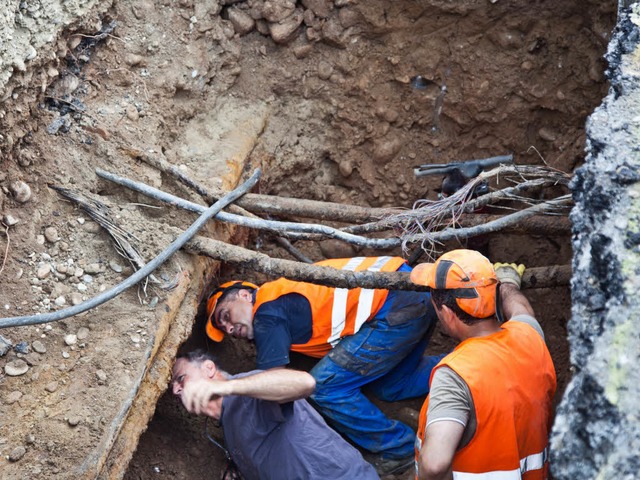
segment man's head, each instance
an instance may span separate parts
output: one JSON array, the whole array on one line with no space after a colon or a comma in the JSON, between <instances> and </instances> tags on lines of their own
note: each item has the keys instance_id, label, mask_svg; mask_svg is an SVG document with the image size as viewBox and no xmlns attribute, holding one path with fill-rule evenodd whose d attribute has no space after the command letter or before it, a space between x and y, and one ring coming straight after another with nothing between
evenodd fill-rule
<instances>
[{"instance_id":1,"label":"man's head","mask_svg":"<svg viewBox=\"0 0 640 480\"><path fill-rule=\"evenodd\" d=\"M178 357L173 367L171 382L172 393L182 401L183 405L187 408L183 395L186 382L195 382L201 380L223 380L227 377L227 373L218 368L215 357L203 350L199 349ZM215 400L213 400L209 410L206 414L215 418L219 418L219 406Z\"/></svg>"},{"instance_id":2,"label":"man's head","mask_svg":"<svg viewBox=\"0 0 640 480\"><path fill-rule=\"evenodd\" d=\"M250 282L238 281L232 281L220 285L210 296L207 303L207 319L206 330L208 337L219 343L223 339L224 333L240 338L253 339L253 293L258 287Z\"/></svg>"},{"instance_id":3,"label":"man's head","mask_svg":"<svg viewBox=\"0 0 640 480\"><path fill-rule=\"evenodd\" d=\"M498 281L492 263L477 251L460 249L443 254L435 263L426 263L418 265L411 273L411 279L414 283L431 287L432 300L440 318L443 311L443 306L447 307L460 320L466 324L471 325L481 320L493 317L496 310L496 289Z\"/></svg>"}]
</instances>

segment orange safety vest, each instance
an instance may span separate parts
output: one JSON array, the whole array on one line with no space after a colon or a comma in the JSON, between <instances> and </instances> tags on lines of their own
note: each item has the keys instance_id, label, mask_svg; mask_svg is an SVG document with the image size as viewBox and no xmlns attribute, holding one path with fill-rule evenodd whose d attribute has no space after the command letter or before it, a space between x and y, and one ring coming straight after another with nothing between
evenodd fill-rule
<instances>
[{"instance_id":1,"label":"orange safety vest","mask_svg":"<svg viewBox=\"0 0 640 480\"><path fill-rule=\"evenodd\" d=\"M306 344L292 344L291 350L310 356L320 358L327 354L339 341L342 337L355 334L364 323L372 319L380 309L387 298L388 290L356 288L352 289L328 287L309 283L291 281L283 278L263 284L257 291L253 311L254 316L260 306L276 299L285 294L296 293L303 295L310 302L312 314L312 337ZM397 271L405 261L399 257L357 257L344 259L331 259L315 263L315 265L327 266L342 270L359 271Z\"/></svg>"},{"instance_id":2,"label":"orange safety vest","mask_svg":"<svg viewBox=\"0 0 640 480\"><path fill-rule=\"evenodd\" d=\"M532 327L521 322L508 322L502 325L501 331L488 336L471 338L462 342L432 370L430 383L436 369L446 365L457 373L467 384L473 398L477 420L476 431L469 443L455 453L452 466L455 479L494 480L545 480L548 475L548 437L551 424L552 402L556 387L556 376L552 360L544 341ZM416 440L416 476L420 449L424 440L427 422L428 396L420 412L418 433Z\"/></svg>"}]
</instances>

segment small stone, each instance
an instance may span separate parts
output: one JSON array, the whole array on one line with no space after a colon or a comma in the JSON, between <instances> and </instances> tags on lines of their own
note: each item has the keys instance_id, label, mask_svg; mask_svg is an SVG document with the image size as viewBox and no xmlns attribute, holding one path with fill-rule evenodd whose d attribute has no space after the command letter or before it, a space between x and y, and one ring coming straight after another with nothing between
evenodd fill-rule
<instances>
[{"instance_id":1,"label":"small stone","mask_svg":"<svg viewBox=\"0 0 640 480\"><path fill-rule=\"evenodd\" d=\"M85 283L89 284L93 282L93 277L90 275L86 274L82 276L82 281Z\"/></svg>"},{"instance_id":2,"label":"small stone","mask_svg":"<svg viewBox=\"0 0 640 480\"><path fill-rule=\"evenodd\" d=\"M107 373L100 369L96 371L96 376L100 384L101 381L102 383L106 382L107 378Z\"/></svg>"},{"instance_id":3,"label":"small stone","mask_svg":"<svg viewBox=\"0 0 640 480\"><path fill-rule=\"evenodd\" d=\"M64 341L67 346L75 345L76 344L78 339L76 334L68 334L64 336Z\"/></svg>"},{"instance_id":4,"label":"small stone","mask_svg":"<svg viewBox=\"0 0 640 480\"><path fill-rule=\"evenodd\" d=\"M141 337L139 334L135 333L130 335L130 338L133 343L138 343L141 341Z\"/></svg>"},{"instance_id":5,"label":"small stone","mask_svg":"<svg viewBox=\"0 0 640 480\"><path fill-rule=\"evenodd\" d=\"M12 194L15 200L19 203L26 203L31 197L31 189L28 184L22 181L18 180L13 182L9 186L9 190Z\"/></svg>"},{"instance_id":6,"label":"small stone","mask_svg":"<svg viewBox=\"0 0 640 480\"><path fill-rule=\"evenodd\" d=\"M7 214L3 216L3 223L9 227L16 225L19 221L19 220L12 216Z\"/></svg>"},{"instance_id":7,"label":"small stone","mask_svg":"<svg viewBox=\"0 0 640 480\"><path fill-rule=\"evenodd\" d=\"M9 376L20 376L26 373L29 368L27 362L21 359L18 359L7 363L4 368L5 373Z\"/></svg>"},{"instance_id":8,"label":"small stone","mask_svg":"<svg viewBox=\"0 0 640 480\"><path fill-rule=\"evenodd\" d=\"M81 418L79 416L75 415L71 416L70 416L67 421L69 425L73 427L77 426L81 422Z\"/></svg>"},{"instance_id":9,"label":"small stone","mask_svg":"<svg viewBox=\"0 0 640 480\"><path fill-rule=\"evenodd\" d=\"M14 346L14 351L17 353L23 354L27 354L30 352L30 348L28 342L24 341L21 341Z\"/></svg>"},{"instance_id":10,"label":"small stone","mask_svg":"<svg viewBox=\"0 0 640 480\"><path fill-rule=\"evenodd\" d=\"M51 271L51 265L47 263L44 263L38 267L37 272L36 270L36 275L38 279L44 279L48 277Z\"/></svg>"},{"instance_id":11,"label":"small stone","mask_svg":"<svg viewBox=\"0 0 640 480\"><path fill-rule=\"evenodd\" d=\"M247 34L252 31L255 27L255 20L248 14L241 10L233 7L228 9L228 19L232 24L236 33L241 36Z\"/></svg>"},{"instance_id":12,"label":"small stone","mask_svg":"<svg viewBox=\"0 0 640 480\"><path fill-rule=\"evenodd\" d=\"M139 113L137 109L134 105L128 105L126 108L126 115L129 120L133 121L137 121L139 118Z\"/></svg>"},{"instance_id":13,"label":"small stone","mask_svg":"<svg viewBox=\"0 0 640 480\"><path fill-rule=\"evenodd\" d=\"M78 292L74 292L70 294L70 301L72 305L79 305L83 300L82 301L83 297L82 294Z\"/></svg>"},{"instance_id":14,"label":"small stone","mask_svg":"<svg viewBox=\"0 0 640 480\"><path fill-rule=\"evenodd\" d=\"M298 29L302 23L303 19L303 13L297 8L294 13L280 23L271 23L269 26L269 31L271 36L275 43L285 44L293 40L297 35Z\"/></svg>"},{"instance_id":15,"label":"small stone","mask_svg":"<svg viewBox=\"0 0 640 480\"><path fill-rule=\"evenodd\" d=\"M32 434L27 434L25 438L25 442L29 445L33 445L35 442L35 436Z\"/></svg>"},{"instance_id":16,"label":"small stone","mask_svg":"<svg viewBox=\"0 0 640 480\"><path fill-rule=\"evenodd\" d=\"M86 220L84 218L80 217L78 219L77 217L77 222L81 225L83 225L84 224Z\"/></svg>"},{"instance_id":17,"label":"small stone","mask_svg":"<svg viewBox=\"0 0 640 480\"><path fill-rule=\"evenodd\" d=\"M86 327L80 327L77 333L77 339L80 340L85 340L88 336L90 332L90 330Z\"/></svg>"},{"instance_id":18,"label":"small stone","mask_svg":"<svg viewBox=\"0 0 640 480\"><path fill-rule=\"evenodd\" d=\"M51 243L54 243L60 240L57 229L54 227L47 227L44 232L44 236L47 241Z\"/></svg>"},{"instance_id":19,"label":"small stone","mask_svg":"<svg viewBox=\"0 0 640 480\"><path fill-rule=\"evenodd\" d=\"M317 71L318 73L318 77L323 80L328 80L333 72L334 69L332 65L327 62L323 61L321 61L318 65Z\"/></svg>"},{"instance_id":20,"label":"small stone","mask_svg":"<svg viewBox=\"0 0 640 480\"><path fill-rule=\"evenodd\" d=\"M9 457L9 461L14 462L16 462L23 458L23 457L26 453L26 448L23 446L20 446L16 447L10 452Z\"/></svg>"},{"instance_id":21,"label":"small stone","mask_svg":"<svg viewBox=\"0 0 640 480\"><path fill-rule=\"evenodd\" d=\"M137 66L143 63L144 57L140 55L132 53L130 53L125 56L125 63L130 66Z\"/></svg>"},{"instance_id":22,"label":"small stone","mask_svg":"<svg viewBox=\"0 0 640 480\"><path fill-rule=\"evenodd\" d=\"M33 366L41 364L40 363L40 355L34 352L30 352L23 357L29 366Z\"/></svg>"},{"instance_id":23,"label":"small stone","mask_svg":"<svg viewBox=\"0 0 640 480\"><path fill-rule=\"evenodd\" d=\"M67 359L71 356L70 355L67 351L63 351L62 353L62 357L66 359ZM63 365L62 365L63 367L65 366ZM64 368L61 369L64 370Z\"/></svg>"},{"instance_id":24,"label":"small stone","mask_svg":"<svg viewBox=\"0 0 640 480\"><path fill-rule=\"evenodd\" d=\"M45 386L45 390L50 393L54 393L58 388L59 385L57 381L52 381Z\"/></svg>"},{"instance_id":25,"label":"small stone","mask_svg":"<svg viewBox=\"0 0 640 480\"><path fill-rule=\"evenodd\" d=\"M64 306L66 303L66 299L64 296L60 296L56 298L54 302L57 306Z\"/></svg>"},{"instance_id":26,"label":"small stone","mask_svg":"<svg viewBox=\"0 0 640 480\"><path fill-rule=\"evenodd\" d=\"M303 44L305 45L301 45L294 47L293 51L294 55L297 59L301 59L307 57L312 50L313 48L311 44Z\"/></svg>"},{"instance_id":27,"label":"small stone","mask_svg":"<svg viewBox=\"0 0 640 480\"><path fill-rule=\"evenodd\" d=\"M9 339L1 335L0 336L0 356L4 356L11 348L14 344Z\"/></svg>"},{"instance_id":28,"label":"small stone","mask_svg":"<svg viewBox=\"0 0 640 480\"><path fill-rule=\"evenodd\" d=\"M43 245L45 243L45 239L44 235L37 235L36 238L36 243L39 245Z\"/></svg>"},{"instance_id":29,"label":"small stone","mask_svg":"<svg viewBox=\"0 0 640 480\"><path fill-rule=\"evenodd\" d=\"M84 272L90 274L96 274L101 272L101 267L99 263L92 263L87 265L84 269Z\"/></svg>"},{"instance_id":30,"label":"small stone","mask_svg":"<svg viewBox=\"0 0 640 480\"><path fill-rule=\"evenodd\" d=\"M109 264L110 268L115 272L117 273L121 273L123 271L123 267L121 265L114 261L110 261Z\"/></svg>"},{"instance_id":31,"label":"small stone","mask_svg":"<svg viewBox=\"0 0 640 480\"><path fill-rule=\"evenodd\" d=\"M546 141L551 142L555 141L557 139L558 135L551 129L547 127L542 127L539 131L538 133L541 138Z\"/></svg>"},{"instance_id":32,"label":"small stone","mask_svg":"<svg viewBox=\"0 0 640 480\"><path fill-rule=\"evenodd\" d=\"M35 352L40 353L46 353L46 348L44 344L40 341L39 340L35 340L32 344L32 346Z\"/></svg>"},{"instance_id":33,"label":"small stone","mask_svg":"<svg viewBox=\"0 0 640 480\"><path fill-rule=\"evenodd\" d=\"M5 404L10 405L20 400L20 398L23 396L22 392L18 391L12 391L7 394L4 398L4 402Z\"/></svg>"},{"instance_id":34,"label":"small stone","mask_svg":"<svg viewBox=\"0 0 640 480\"><path fill-rule=\"evenodd\" d=\"M87 290L87 286L83 283L78 283L77 286L78 291L83 292L85 292Z\"/></svg>"}]
</instances>

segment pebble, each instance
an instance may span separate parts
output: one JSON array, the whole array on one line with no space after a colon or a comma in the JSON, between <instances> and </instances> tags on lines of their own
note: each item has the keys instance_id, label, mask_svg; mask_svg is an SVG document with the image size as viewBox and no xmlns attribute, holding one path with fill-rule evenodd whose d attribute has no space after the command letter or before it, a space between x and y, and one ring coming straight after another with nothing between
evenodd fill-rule
<instances>
[{"instance_id":1,"label":"pebble","mask_svg":"<svg viewBox=\"0 0 640 480\"><path fill-rule=\"evenodd\" d=\"M40 355L34 352L30 352L32 353L29 353L24 356L24 360L26 361L29 366L34 366L40 364Z\"/></svg>"},{"instance_id":2,"label":"pebble","mask_svg":"<svg viewBox=\"0 0 640 480\"><path fill-rule=\"evenodd\" d=\"M303 19L303 15L298 8L294 13L279 23L271 23L269 26L269 31L272 38L275 43L284 44L289 42L295 38L298 28L302 23Z\"/></svg>"},{"instance_id":3,"label":"pebble","mask_svg":"<svg viewBox=\"0 0 640 480\"><path fill-rule=\"evenodd\" d=\"M85 340L88 336L90 332L90 330L86 327L80 327L77 333L77 339L80 340Z\"/></svg>"},{"instance_id":4,"label":"pebble","mask_svg":"<svg viewBox=\"0 0 640 480\"><path fill-rule=\"evenodd\" d=\"M87 265L86 265L84 269L85 273L92 274L96 274L101 272L101 267L99 263L92 263Z\"/></svg>"},{"instance_id":5,"label":"pebble","mask_svg":"<svg viewBox=\"0 0 640 480\"><path fill-rule=\"evenodd\" d=\"M70 426L74 427L78 425L81 421L81 419L79 416L75 415L70 417L69 417L67 421Z\"/></svg>"},{"instance_id":6,"label":"pebble","mask_svg":"<svg viewBox=\"0 0 640 480\"><path fill-rule=\"evenodd\" d=\"M67 359L71 356L70 355L68 352L64 351L62 353L62 357L66 359ZM63 363L61 366L64 367ZM63 368L60 370L64 370L64 368Z\"/></svg>"},{"instance_id":7,"label":"pebble","mask_svg":"<svg viewBox=\"0 0 640 480\"><path fill-rule=\"evenodd\" d=\"M252 31L255 27L255 20L248 14L241 10L237 8L228 8L228 19L232 24L236 33L242 36Z\"/></svg>"},{"instance_id":8,"label":"pebble","mask_svg":"<svg viewBox=\"0 0 640 480\"><path fill-rule=\"evenodd\" d=\"M77 266L74 270L73 276L77 277L78 278L82 277L83 273L84 275L84 271L82 268L78 267Z\"/></svg>"},{"instance_id":9,"label":"pebble","mask_svg":"<svg viewBox=\"0 0 640 480\"><path fill-rule=\"evenodd\" d=\"M45 386L45 390L50 393L55 393L53 392L57 391L59 385L57 381L52 381Z\"/></svg>"},{"instance_id":10,"label":"pebble","mask_svg":"<svg viewBox=\"0 0 640 480\"><path fill-rule=\"evenodd\" d=\"M20 400L20 398L23 396L22 392L18 391L12 391L7 394L4 398L4 402L5 404L10 405Z\"/></svg>"},{"instance_id":11,"label":"pebble","mask_svg":"<svg viewBox=\"0 0 640 480\"><path fill-rule=\"evenodd\" d=\"M20 221L13 216L8 214L3 216L3 223L9 227L10 227L17 224Z\"/></svg>"},{"instance_id":12,"label":"pebble","mask_svg":"<svg viewBox=\"0 0 640 480\"><path fill-rule=\"evenodd\" d=\"M60 238L57 229L54 227L47 227L44 232L44 236L47 241L51 243L54 243L60 240Z\"/></svg>"},{"instance_id":13,"label":"pebble","mask_svg":"<svg viewBox=\"0 0 640 480\"><path fill-rule=\"evenodd\" d=\"M87 290L87 286L86 285L82 283L78 283L77 286L78 291L83 292L85 292Z\"/></svg>"},{"instance_id":14,"label":"pebble","mask_svg":"<svg viewBox=\"0 0 640 480\"><path fill-rule=\"evenodd\" d=\"M123 271L123 267L121 265L114 261L110 261L112 262L109 262L109 265L112 270L117 273L121 273Z\"/></svg>"},{"instance_id":15,"label":"pebble","mask_svg":"<svg viewBox=\"0 0 640 480\"><path fill-rule=\"evenodd\" d=\"M106 382L107 378L107 373L100 369L96 371L96 376L100 384L101 381L102 383Z\"/></svg>"},{"instance_id":16,"label":"pebble","mask_svg":"<svg viewBox=\"0 0 640 480\"><path fill-rule=\"evenodd\" d=\"M46 353L46 348L44 344L40 341L39 340L35 340L32 344L32 346L35 352L40 353Z\"/></svg>"},{"instance_id":17,"label":"pebble","mask_svg":"<svg viewBox=\"0 0 640 480\"><path fill-rule=\"evenodd\" d=\"M9 339L1 335L0 336L0 356L4 356L11 348L13 344L12 343Z\"/></svg>"},{"instance_id":18,"label":"pebble","mask_svg":"<svg viewBox=\"0 0 640 480\"><path fill-rule=\"evenodd\" d=\"M22 181L18 180L13 182L9 185L9 189L13 196L15 200L19 203L26 203L30 199L32 194L29 185Z\"/></svg>"},{"instance_id":19,"label":"pebble","mask_svg":"<svg viewBox=\"0 0 640 480\"><path fill-rule=\"evenodd\" d=\"M126 63L130 66L135 66L139 65L143 62L144 58L143 56L132 53L130 53L125 56L125 63Z\"/></svg>"},{"instance_id":20,"label":"pebble","mask_svg":"<svg viewBox=\"0 0 640 480\"><path fill-rule=\"evenodd\" d=\"M141 341L141 337L139 334L135 333L130 335L130 338L133 343L138 343Z\"/></svg>"},{"instance_id":21,"label":"pebble","mask_svg":"<svg viewBox=\"0 0 640 480\"><path fill-rule=\"evenodd\" d=\"M25 374L29 368L27 362L21 359L18 359L7 363L4 368L5 373L9 376L19 376Z\"/></svg>"},{"instance_id":22,"label":"pebble","mask_svg":"<svg viewBox=\"0 0 640 480\"><path fill-rule=\"evenodd\" d=\"M64 273L65 275L68 271L68 266L66 265L67 264L61 263L57 265L56 266L56 270L60 273Z\"/></svg>"},{"instance_id":23,"label":"pebble","mask_svg":"<svg viewBox=\"0 0 640 480\"><path fill-rule=\"evenodd\" d=\"M23 354L27 354L31 351L30 350L28 342L24 341L21 341L14 346L14 351L17 353Z\"/></svg>"},{"instance_id":24,"label":"pebble","mask_svg":"<svg viewBox=\"0 0 640 480\"><path fill-rule=\"evenodd\" d=\"M556 140L558 136L556 132L551 129L547 127L541 127L543 128L539 129L538 133L541 138L546 141L552 142Z\"/></svg>"},{"instance_id":25,"label":"pebble","mask_svg":"<svg viewBox=\"0 0 640 480\"><path fill-rule=\"evenodd\" d=\"M38 279L44 279L48 277L51 272L51 265L47 263L44 263L38 267L37 272L36 270L36 275Z\"/></svg>"},{"instance_id":26,"label":"pebble","mask_svg":"<svg viewBox=\"0 0 640 480\"><path fill-rule=\"evenodd\" d=\"M93 282L93 277L90 275L86 274L82 276L82 281L85 283L89 284Z\"/></svg>"},{"instance_id":27,"label":"pebble","mask_svg":"<svg viewBox=\"0 0 640 480\"><path fill-rule=\"evenodd\" d=\"M64 296L60 296L56 298L54 302L57 306L64 306L66 303L66 299Z\"/></svg>"},{"instance_id":28,"label":"pebble","mask_svg":"<svg viewBox=\"0 0 640 480\"><path fill-rule=\"evenodd\" d=\"M14 462L16 462L20 460L26 453L26 448L23 446L19 446L17 447L16 447L10 452L9 457L9 461Z\"/></svg>"},{"instance_id":29,"label":"pebble","mask_svg":"<svg viewBox=\"0 0 640 480\"><path fill-rule=\"evenodd\" d=\"M329 63L324 61L321 61L318 65L317 69L318 75L319 78L323 80L328 80L331 76L334 70L333 66Z\"/></svg>"},{"instance_id":30,"label":"pebble","mask_svg":"<svg viewBox=\"0 0 640 480\"><path fill-rule=\"evenodd\" d=\"M83 302L83 297L81 293L77 292L74 292L70 294L70 301L72 305L78 305Z\"/></svg>"},{"instance_id":31,"label":"pebble","mask_svg":"<svg viewBox=\"0 0 640 480\"><path fill-rule=\"evenodd\" d=\"M65 344L69 346L74 345L76 344L78 339L77 335L73 334L68 334L64 336L64 340Z\"/></svg>"},{"instance_id":32,"label":"pebble","mask_svg":"<svg viewBox=\"0 0 640 480\"><path fill-rule=\"evenodd\" d=\"M139 118L139 113L137 109L134 105L128 105L126 108L126 115L129 120L133 121L137 121Z\"/></svg>"},{"instance_id":33,"label":"pebble","mask_svg":"<svg viewBox=\"0 0 640 480\"><path fill-rule=\"evenodd\" d=\"M45 243L45 239L44 235L37 235L36 238L36 243L39 245L43 245Z\"/></svg>"}]
</instances>

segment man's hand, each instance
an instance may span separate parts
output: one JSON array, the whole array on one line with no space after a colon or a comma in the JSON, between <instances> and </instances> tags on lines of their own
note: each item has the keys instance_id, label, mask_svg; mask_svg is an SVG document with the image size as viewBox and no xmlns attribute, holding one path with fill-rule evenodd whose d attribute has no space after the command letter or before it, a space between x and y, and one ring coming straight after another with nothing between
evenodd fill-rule
<instances>
[{"instance_id":1,"label":"man's hand","mask_svg":"<svg viewBox=\"0 0 640 480\"><path fill-rule=\"evenodd\" d=\"M206 413L210 401L221 396L225 396L230 394L228 382L208 379L197 379L195 380L186 380L183 391L181 394L181 401L189 413L198 414Z\"/></svg>"},{"instance_id":2,"label":"man's hand","mask_svg":"<svg viewBox=\"0 0 640 480\"><path fill-rule=\"evenodd\" d=\"M494 269L496 273L497 278L502 284L509 283L516 286L520 290L522 278L525 270L525 265L521 264L511 263L502 263L498 262L494 264Z\"/></svg>"}]
</instances>

